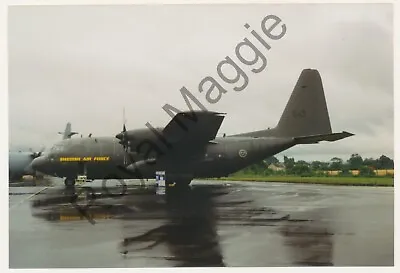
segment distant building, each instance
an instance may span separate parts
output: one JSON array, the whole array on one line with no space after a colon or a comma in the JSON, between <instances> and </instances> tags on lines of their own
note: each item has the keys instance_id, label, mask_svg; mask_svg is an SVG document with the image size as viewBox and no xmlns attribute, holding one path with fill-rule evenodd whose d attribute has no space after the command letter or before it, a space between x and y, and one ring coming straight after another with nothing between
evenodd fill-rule
<instances>
[{"instance_id":1,"label":"distant building","mask_svg":"<svg viewBox=\"0 0 400 273\"><path fill-rule=\"evenodd\" d=\"M339 175L342 171L336 170L328 170L330 171L326 171L324 172L331 176Z\"/></svg>"},{"instance_id":2,"label":"distant building","mask_svg":"<svg viewBox=\"0 0 400 273\"><path fill-rule=\"evenodd\" d=\"M375 175L378 176L394 175L394 170L392 169L384 169L382 170L374 170ZM339 174L343 171L332 170L328 170L330 171L323 171L330 176L340 175ZM358 170L349 170L349 173L354 176L358 176L360 173L360 171Z\"/></svg>"},{"instance_id":3,"label":"distant building","mask_svg":"<svg viewBox=\"0 0 400 273\"><path fill-rule=\"evenodd\" d=\"M358 170L351 170L349 171L351 175L352 174L354 176L356 176L360 174L360 171Z\"/></svg>"},{"instance_id":4,"label":"distant building","mask_svg":"<svg viewBox=\"0 0 400 273\"><path fill-rule=\"evenodd\" d=\"M275 171L284 171L285 169L285 168L284 164L280 163L273 163L269 165L268 168L269 169Z\"/></svg>"},{"instance_id":5,"label":"distant building","mask_svg":"<svg viewBox=\"0 0 400 273\"><path fill-rule=\"evenodd\" d=\"M394 169L387 169L383 170L374 170L375 175L379 176L394 175Z\"/></svg>"}]
</instances>

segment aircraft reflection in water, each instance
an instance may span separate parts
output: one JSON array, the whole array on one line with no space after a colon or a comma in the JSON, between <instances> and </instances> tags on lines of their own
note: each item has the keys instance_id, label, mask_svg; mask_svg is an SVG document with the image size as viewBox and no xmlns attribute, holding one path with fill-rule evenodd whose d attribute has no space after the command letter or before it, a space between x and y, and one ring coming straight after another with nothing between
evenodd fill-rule
<instances>
[{"instance_id":1,"label":"aircraft reflection in water","mask_svg":"<svg viewBox=\"0 0 400 273\"><path fill-rule=\"evenodd\" d=\"M334 235L331 229L324 223L320 221L324 214L326 218L327 211L323 210L313 211L313 221L302 221L302 223L296 222L285 225L281 227L280 231L284 238L284 244L288 247L290 256L295 266L333 266L333 237Z\"/></svg>"},{"instance_id":2,"label":"aircraft reflection in water","mask_svg":"<svg viewBox=\"0 0 400 273\"><path fill-rule=\"evenodd\" d=\"M136 253L140 250L150 250L161 244L165 244L170 252L169 259L177 262L176 266L224 266L223 258L220 247L217 232L217 215L213 198L213 195L218 194L217 189L201 187L191 191L187 189L187 194L182 195L180 194L170 194L166 196L165 202L159 202L157 206L152 209L155 213L163 211L165 218L165 223L140 235L126 237L121 245L121 252L125 254L131 253ZM136 206L145 209L148 205L146 199L138 202L132 202ZM128 233L135 230L134 225L126 225L124 230ZM146 243L149 245L139 248L134 246Z\"/></svg>"},{"instance_id":3,"label":"aircraft reflection in water","mask_svg":"<svg viewBox=\"0 0 400 273\"><path fill-rule=\"evenodd\" d=\"M46 193L38 196L32 201L33 215L51 221L82 220L89 220L92 224L96 224L96 220L111 218L121 221L124 237L118 244L118 250L127 260L141 257L170 260L177 266L212 266L217 267L226 266L221 249L220 238L217 233L218 227L229 225L237 227L243 225L258 226L265 226L265 234L272 231L266 227L278 227L278 234L284 237L285 244L289 249L288 253L292 260L288 265L332 265L332 250L331 233L325 228L322 232L313 228L317 225L308 219L291 219L289 215L270 208L260 207L245 195L245 187L221 185L195 185L189 188L179 188L167 195L155 195L156 188L152 186L147 187L129 186L125 189L113 187L108 195L100 194L102 188L52 188ZM79 195L96 197L93 199L81 198ZM261 260L265 260L264 254L257 253ZM75 201L75 205L67 204ZM165 254L165 246L169 252Z\"/></svg>"}]
</instances>

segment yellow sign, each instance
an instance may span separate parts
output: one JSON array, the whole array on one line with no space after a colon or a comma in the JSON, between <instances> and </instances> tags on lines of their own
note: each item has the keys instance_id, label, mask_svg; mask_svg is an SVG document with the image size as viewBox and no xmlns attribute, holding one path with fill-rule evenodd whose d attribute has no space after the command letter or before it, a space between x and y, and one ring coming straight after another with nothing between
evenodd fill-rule
<instances>
[{"instance_id":1,"label":"yellow sign","mask_svg":"<svg viewBox=\"0 0 400 273\"><path fill-rule=\"evenodd\" d=\"M99 161L109 161L111 157L105 156L102 157L60 157L59 160L61 162L78 162L82 161L86 162L90 161L94 161L98 162Z\"/></svg>"}]
</instances>

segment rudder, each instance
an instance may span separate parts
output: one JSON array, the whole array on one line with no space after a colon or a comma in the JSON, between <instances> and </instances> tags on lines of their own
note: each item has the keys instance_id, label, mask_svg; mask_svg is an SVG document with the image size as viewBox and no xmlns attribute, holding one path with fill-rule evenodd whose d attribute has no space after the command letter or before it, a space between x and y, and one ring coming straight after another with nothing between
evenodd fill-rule
<instances>
[{"instance_id":1,"label":"rudder","mask_svg":"<svg viewBox=\"0 0 400 273\"><path fill-rule=\"evenodd\" d=\"M322 81L318 70L310 69L304 69L301 73L292 93L275 130L278 135L292 137L325 134L331 134L332 132L331 125L326 102Z\"/></svg>"}]
</instances>

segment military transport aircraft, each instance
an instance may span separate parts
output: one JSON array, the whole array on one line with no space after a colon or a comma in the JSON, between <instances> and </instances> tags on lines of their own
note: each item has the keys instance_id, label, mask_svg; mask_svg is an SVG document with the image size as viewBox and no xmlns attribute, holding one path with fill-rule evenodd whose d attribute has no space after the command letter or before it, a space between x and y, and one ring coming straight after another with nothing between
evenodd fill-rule
<instances>
[{"instance_id":1,"label":"military transport aircraft","mask_svg":"<svg viewBox=\"0 0 400 273\"><path fill-rule=\"evenodd\" d=\"M208 111L193 111L181 112L175 115L165 128L148 128L132 130L127 130L124 123L122 132L113 137L90 137L64 140L54 145L48 154L37 158L32 163L32 167L36 170L51 175L65 178L65 186L74 186L77 175L86 175L88 179L121 179L154 178L156 171L166 171L166 185L187 185L195 178L223 177L285 150L299 144L311 144L323 141L335 141L354 135L345 131L338 133L332 133L331 125L320 75L318 71L313 69L303 69L290 98L276 127L274 128L222 137L216 137L217 133L224 118L224 114Z\"/></svg>"},{"instance_id":2,"label":"military transport aircraft","mask_svg":"<svg viewBox=\"0 0 400 273\"><path fill-rule=\"evenodd\" d=\"M36 158L42 155L43 149L39 152L27 151L9 151L9 181L16 181L21 180L23 175L35 175L35 171L30 168L31 162ZM68 122L65 128L64 132L58 132L63 135L63 140L71 138L72 135L77 134L77 132L71 132L71 123Z\"/></svg>"}]
</instances>

